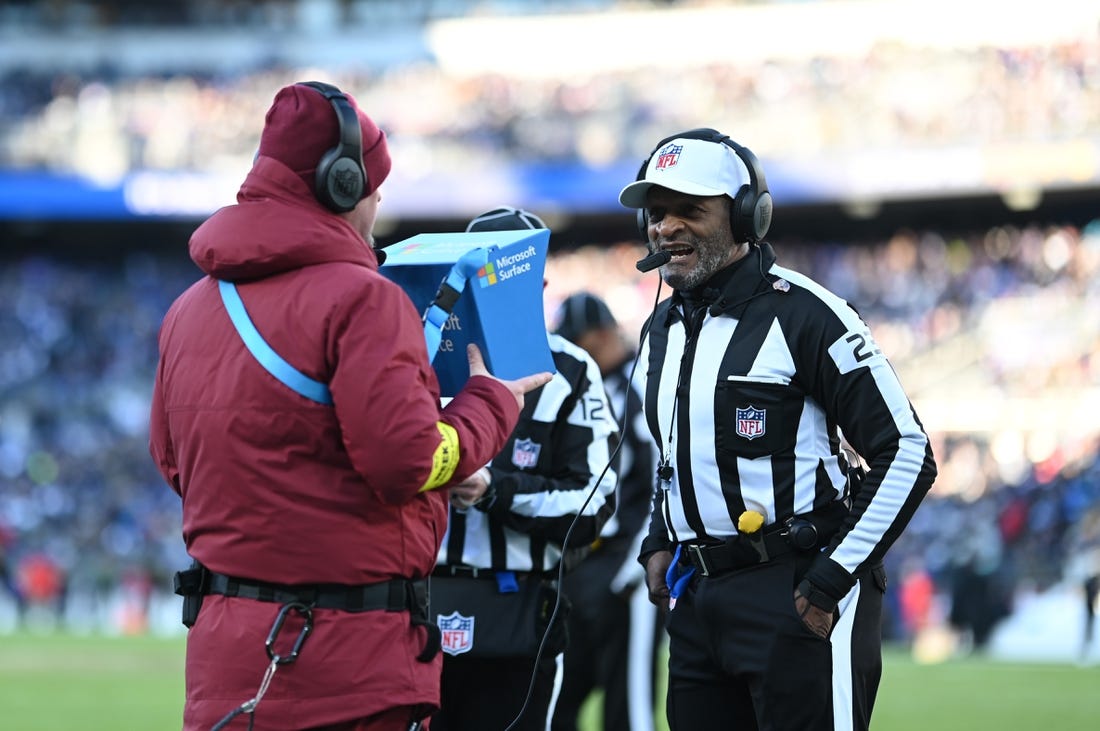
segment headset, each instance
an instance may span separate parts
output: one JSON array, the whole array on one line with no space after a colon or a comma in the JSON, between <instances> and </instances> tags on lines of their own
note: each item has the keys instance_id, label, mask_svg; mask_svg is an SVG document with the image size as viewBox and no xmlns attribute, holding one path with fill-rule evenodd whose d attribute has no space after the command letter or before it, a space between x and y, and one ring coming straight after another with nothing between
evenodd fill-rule
<instances>
[{"instance_id":1,"label":"headset","mask_svg":"<svg viewBox=\"0 0 1100 731\"><path fill-rule=\"evenodd\" d=\"M330 210L339 213L350 211L358 204L369 184L368 176L363 165L362 132L357 114L346 95L336 87L322 82L309 81L298 84L313 89L329 100L336 114L339 125L339 138L337 145L324 153L317 165L314 190L317 199Z\"/></svg>"},{"instance_id":2,"label":"headset","mask_svg":"<svg viewBox=\"0 0 1100 731\"><path fill-rule=\"evenodd\" d=\"M730 227L735 242L747 241L753 243L763 240L770 226L773 204L764 173L757 157L747 148L733 141L730 137L710 128L697 128L667 137L658 142L643 162L636 177L636 181L644 180L647 168L654 154L668 143L676 139L696 139L724 145L732 149L745 165L749 174L749 184L742 186L732 200L730 208ZM645 207L637 210L637 224L643 241L648 241L648 215Z\"/></svg>"}]
</instances>

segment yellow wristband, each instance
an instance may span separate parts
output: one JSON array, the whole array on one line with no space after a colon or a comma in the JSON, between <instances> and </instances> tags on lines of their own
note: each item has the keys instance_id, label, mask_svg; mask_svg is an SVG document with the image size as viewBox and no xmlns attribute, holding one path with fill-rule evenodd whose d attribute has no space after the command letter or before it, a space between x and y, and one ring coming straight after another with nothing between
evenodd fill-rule
<instances>
[{"instance_id":1,"label":"yellow wristband","mask_svg":"<svg viewBox=\"0 0 1100 731\"><path fill-rule=\"evenodd\" d=\"M458 433L452 426L442 422L437 422L436 426L441 436L441 440L432 457L432 470L425 484L418 491L422 492L438 488L445 484L453 477L460 460Z\"/></svg>"}]
</instances>

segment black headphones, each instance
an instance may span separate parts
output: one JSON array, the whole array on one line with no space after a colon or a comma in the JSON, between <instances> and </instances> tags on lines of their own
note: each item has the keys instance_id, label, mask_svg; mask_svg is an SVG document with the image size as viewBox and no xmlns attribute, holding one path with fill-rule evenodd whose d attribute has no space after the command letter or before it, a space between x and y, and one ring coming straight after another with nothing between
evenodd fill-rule
<instances>
[{"instance_id":1,"label":"black headphones","mask_svg":"<svg viewBox=\"0 0 1100 731\"><path fill-rule=\"evenodd\" d=\"M354 209L362 198L368 184L368 178L362 160L362 133L357 114L345 94L336 87L322 82L309 81L298 84L314 89L329 100L336 113L339 125L339 139L337 145L324 153L317 165L314 192L319 201L334 212L346 212Z\"/></svg>"},{"instance_id":2,"label":"black headphones","mask_svg":"<svg viewBox=\"0 0 1100 731\"><path fill-rule=\"evenodd\" d=\"M745 165L749 174L749 184L741 187L730 203L730 226L735 242L747 241L753 243L763 239L770 226L773 204L763 171L757 158L749 149L734 142L730 137L710 128L697 128L667 137L658 142L643 162L636 177L636 181L644 180L647 168L653 156L666 144L676 139L696 139L724 145L732 149ZM642 239L648 242L648 215L644 207L637 210L637 222Z\"/></svg>"}]
</instances>

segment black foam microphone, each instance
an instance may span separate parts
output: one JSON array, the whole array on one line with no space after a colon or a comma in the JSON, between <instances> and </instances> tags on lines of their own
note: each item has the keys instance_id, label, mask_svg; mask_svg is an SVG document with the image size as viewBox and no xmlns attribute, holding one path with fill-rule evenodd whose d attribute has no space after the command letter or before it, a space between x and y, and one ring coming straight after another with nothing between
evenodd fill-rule
<instances>
[{"instance_id":1,"label":"black foam microphone","mask_svg":"<svg viewBox=\"0 0 1100 731\"><path fill-rule=\"evenodd\" d=\"M376 248L372 248L373 253L375 253L379 266L383 265L387 257L387 253L380 247Z\"/></svg>"},{"instance_id":2,"label":"black foam microphone","mask_svg":"<svg viewBox=\"0 0 1100 731\"><path fill-rule=\"evenodd\" d=\"M636 268L643 273L651 271L660 267L667 263L671 260L672 256L668 251L662 250L651 254L636 262Z\"/></svg>"}]
</instances>

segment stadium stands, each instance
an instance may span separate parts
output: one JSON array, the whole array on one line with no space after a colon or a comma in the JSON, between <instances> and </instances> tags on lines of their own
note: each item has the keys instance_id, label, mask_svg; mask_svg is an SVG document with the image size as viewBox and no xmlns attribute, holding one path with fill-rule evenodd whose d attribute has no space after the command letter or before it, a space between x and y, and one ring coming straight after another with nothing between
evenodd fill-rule
<instances>
[{"instance_id":1,"label":"stadium stands","mask_svg":"<svg viewBox=\"0 0 1100 731\"><path fill-rule=\"evenodd\" d=\"M524 14L531 3L449 0L320 2L23 2L0 7L0 177L24 186L30 174L45 173L49 217L67 215L48 184L76 176L92 192L147 173L198 174L183 189L202 193L175 211L186 220L230 199L255 150L260 121L276 87L316 73L352 91L389 131L409 186L396 179L386 209L422 220L497 206L498 182L520 171L554 171L557 188L567 188L570 171L602 171L608 176L595 210L628 219L613 198L652 142L672 129L714 124L749 142L790 195L868 199L995 190L1021 206L1042 204L1041 191L1100 187L1100 37L1095 32L1050 41L1028 36L927 46L890 41L805 57L787 50L661 74L656 65L639 69L598 68L564 79L448 70L428 49L424 23L492 13ZM911 636L899 599L901 579L924 572L944 602L963 571L986 578L1008 605L1019 586L1046 588L1060 581L1069 529L1088 507L1100 503L1100 388L1100 221L1045 219L1039 206L1028 223L937 229L916 222L885 237L842 237L834 232L774 242L784 262L813 275L857 306L901 374L933 439L942 474L934 491L892 553L893 638ZM122 597L136 598L139 616L157 596L167 601L171 573L184 565L177 499L155 473L146 450L148 401L156 355L155 333L167 305L197 274L179 247L121 251L102 233L72 228L74 240L34 239L38 250L0 252L0 628L13 627L17 604L11 596L32 586L69 625L141 629L144 621L112 612ZM637 332L656 295L656 277L637 276L638 244L597 235L582 224L570 250L553 251L548 265L547 312L575 289L599 290L630 332ZM219 32L241 37L240 48L299 29L315 33L334 23L385 31L396 44L360 54L359 63L330 67L233 56ZM635 11L709 4L564 0L547 6L555 12ZM507 198L544 213L572 212L573 200ZM458 199L453 181L478 177L492 200ZM111 62L96 61L106 39L139 37ZM0 199L0 216L19 217L20 194ZM225 55L194 53L199 37L212 37ZM17 40L47 40L38 52ZM79 262L59 252L83 250Z\"/></svg>"},{"instance_id":2,"label":"stadium stands","mask_svg":"<svg viewBox=\"0 0 1100 731\"><path fill-rule=\"evenodd\" d=\"M866 246L823 242L809 246L776 241L781 257L816 276L855 303L882 338L880 343L905 378L915 380L914 400L935 439L942 474L932 496L890 558L899 566L915 557L945 593L971 531L962 526L985 522L1003 542L993 566L1013 579L1045 586L1058 582L1067 528L1088 505L1100 502L1099 445L1094 423L1062 423L1056 409L1018 415L1021 419L992 418L963 429L927 413L929 403L951 402L946 416L966 415L990 406L970 396L976 389L995 388L1006 403L1026 402L1062 388L1087 398L1100 370L1100 327L1068 317L1065 324L1091 333L1074 347L1033 349L1022 359L1012 338L999 330L997 310L1057 311L1070 296L1090 312L1100 312L1100 235L1055 227L990 231L972 238L910 232ZM56 562L78 607L109 607L122 586L133 587L138 576L157 594L167 593L170 574L186 561L178 534L178 500L156 474L146 452L148 399L155 359L155 332L167 305L198 273L177 258L138 253L96 265L68 262L46 254L5 261L0 276L0 520L7 534L7 561L14 577L24 559L45 554ZM556 301L577 288L602 291L618 316L635 331L653 303L654 281L638 276L632 265L638 249L625 243L554 254L548 263L548 313ZM961 339L973 356L959 368L952 358L925 357ZM1043 254L1053 240L1068 247L1062 255Z\"/></svg>"},{"instance_id":3,"label":"stadium stands","mask_svg":"<svg viewBox=\"0 0 1100 731\"><path fill-rule=\"evenodd\" d=\"M354 93L392 135L396 155L416 171L416 179L390 196L400 210L429 217L447 201L424 191L423 180L478 174L490 185L512 169L530 176L571 175L616 166L628 171L646 154L648 143L674 129L706 124L730 131L768 162L769 180L785 201L836 199L858 202L946 193L1000 192L1017 205L1031 205L1040 190L1100 184L1100 67L1100 36L1085 30L1100 21L1100 11L1075 4L1078 35L1052 35L1042 23L1032 33L963 37L934 45L869 34L842 48L777 43L745 58L732 43L729 56L666 72L661 61L626 70L613 63L614 51L585 56L591 70L563 77L518 75L516 63L495 64L494 68L452 71L423 24L423 15L435 20L485 10L478 3L409 3L409 18L380 43L375 25L331 19L335 33L302 31L300 19L281 29L273 9L342 8L349 14L361 3L262 3L273 11L222 37L207 27L199 10L181 29L116 36L53 30L8 35L0 65L0 168L74 173L106 185L140 171L184 171L239 180L257 146L256 134L273 90L300 77L319 74ZM688 34L685 18L652 10L669 26ZM613 7L614 3L552 3L549 9ZM734 24L756 8L725 8ZM480 210L497 200L470 200L463 209ZM102 33L127 33L133 26L112 26ZM537 25L516 32L538 39ZM561 206L576 208L580 201L568 199ZM615 208L610 195L598 205ZM210 13L221 4L201 3Z\"/></svg>"}]
</instances>

